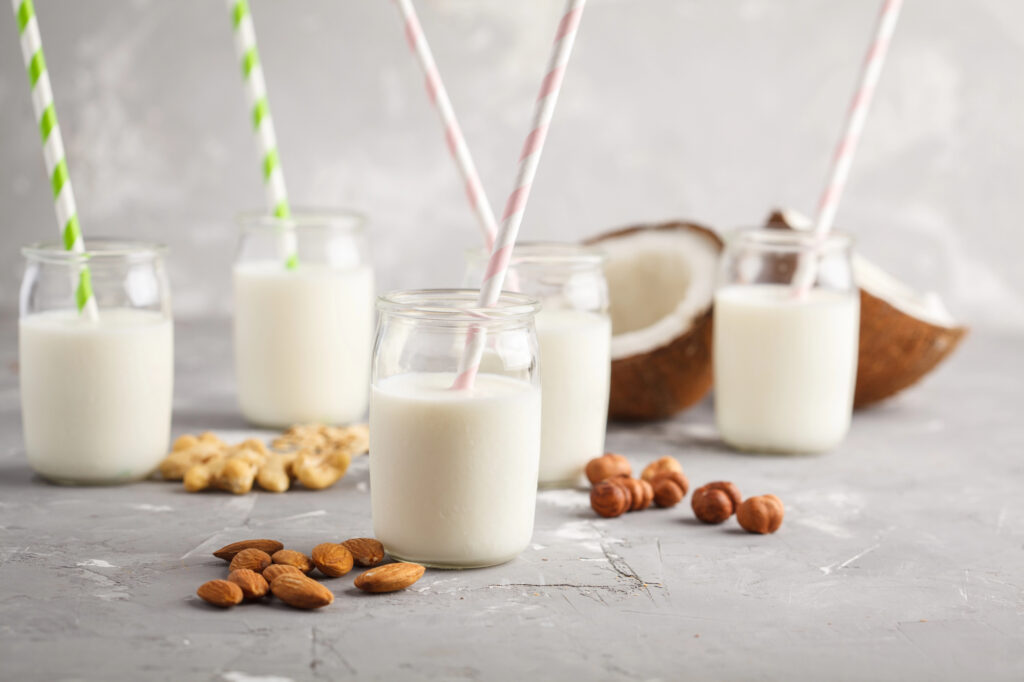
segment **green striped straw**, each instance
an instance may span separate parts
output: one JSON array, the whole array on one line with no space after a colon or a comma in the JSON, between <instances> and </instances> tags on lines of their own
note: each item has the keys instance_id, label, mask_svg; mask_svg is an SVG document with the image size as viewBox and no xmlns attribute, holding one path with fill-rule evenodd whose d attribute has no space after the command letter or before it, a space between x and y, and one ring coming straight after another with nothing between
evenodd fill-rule
<instances>
[{"instance_id":1,"label":"green striped straw","mask_svg":"<svg viewBox=\"0 0 1024 682\"><path fill-rule=\"evenodd\" d=\"M51 184L59 230L65 249L70 252L81 253L86 251L78 220L77 211L55 107L52 90L46 66L38 23L31 0L11 0L18 25L22 52L28 75L34 112L41 135L45 165ZM90 269L86 266L82 266L76 276L74 285L77 308L91 319L99 317L91 283Z\"/></svg>"},{"instance_id":2,"label":"green striped straw","mask_svg":"<svg viewBox=\"0 0 1024 682\"><path fill-rule=\"evenodd\" d=\"M240 60L254 128L262 156L262 169L268 204L274 217L286 219L291 216L284 177L280 162L264 77L259 57L251 12L247 0L226 0L233 22L236 51ZM297 248L294 234L287 232L282 235L282 244L287 269L293 269L298 265Z\"/></svg>"}]
</instances>

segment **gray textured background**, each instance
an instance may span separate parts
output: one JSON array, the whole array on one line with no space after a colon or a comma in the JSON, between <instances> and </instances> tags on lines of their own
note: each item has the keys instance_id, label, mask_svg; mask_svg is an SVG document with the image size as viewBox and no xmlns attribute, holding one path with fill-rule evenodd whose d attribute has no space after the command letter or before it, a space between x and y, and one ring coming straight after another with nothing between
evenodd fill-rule
<instances>
[{"instance_id":1,"label":"gray textured background","mask_svg":"<svg viewBox=\"0 0 1024 682\"><path fill-rule=\"evenodd\" d=\"M723 230L759 222L772 205L813 209L876 13L877 3L860 0L591 0L522 234L524 238L574 239L634 221L686 216ZM228 312L228 270L234 246L233 214L263 202L255 151L224 3L213 0L36 0L85 234L131 235L168 242L178 317ZM978 326L1024 329L1022 199L1024 4L1015 0L909 0L903 16L838 221L857 235L865 252L911 282L941 292L957 314ZM252 1L286 175L296 204L355 206L370 213L381 288L456 284L461 270L461 246L477 243L478 234L401 30L396 9L386 0ZM503 204L562 3L554 0L420 0L418 8L494 205ZM13 313L21 267L17 246L56 233L12 17L3 10L0 23L0 312Z\"/></svg>"}]
</instances>

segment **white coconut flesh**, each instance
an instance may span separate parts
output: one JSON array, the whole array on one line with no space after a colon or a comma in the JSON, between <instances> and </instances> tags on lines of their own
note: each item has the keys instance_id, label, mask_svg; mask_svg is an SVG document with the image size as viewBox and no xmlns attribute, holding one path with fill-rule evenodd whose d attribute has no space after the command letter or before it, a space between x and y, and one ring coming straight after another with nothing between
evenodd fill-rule
<instances>
[{"instance_id":1,"label":"white coconut flesh","mask_svg":"<svg viewBox=\"0 0 1024 682\"><path fill-rule=\"evenodd\" d=\"M717 248L707 236L695 231L679 229L675 230L641 230L602 240L598 246L606 253L605 274L608 281L612 327L611 354L613 360L649 352L665 345L686 333L711 304L718 256Z\"/></svg>"},{"instance_id":2,"label":"white coconut flesh","mask_svg":"<svg viewBox=\"0 0 1024 682\"><path fill-rule=\"evenodd\" d=\"M953 328L958 324L935 292L918 293L906 284L857 253L853 255L852 262L854 279L858 286L874 296L881 299L906 314L939 327ZM810 230L813 226L812 221L804 215L796 211L786 210L782 214L787 224L795 230Z\"/></svg>"}]
</instances>

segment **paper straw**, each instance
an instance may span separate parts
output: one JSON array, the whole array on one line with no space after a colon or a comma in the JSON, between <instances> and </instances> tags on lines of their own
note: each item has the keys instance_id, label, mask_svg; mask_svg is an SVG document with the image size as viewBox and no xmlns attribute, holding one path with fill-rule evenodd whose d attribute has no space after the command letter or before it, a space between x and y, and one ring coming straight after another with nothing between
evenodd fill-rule
<instances>
[{"instance_id":1,"label":"paper straw","mask_svg":"<svg viewBox=\"0 0 1024 682\"><path fill-rule=\"evenodd\" d=\"M902 0L884 0L871 44L864 62L859 82L849 109L844 129L833 158L827 182L819 202L814 232L820 239L824 238L832 228L840 200L846 185L855 152L861 136L902 4ZM793 278L799 291L804 291L812 285L815 272L811 257L801 258Z\"/></svg>"},{"instance_id":2,"label":"paper straw","mask_svg":"<svg viewBox=\"0 0 1024 682\"><path fill-rule=\"evenodd\" d=\"M44 161L52 190L58 226L64 247L68 252L84 253L85 247L79 224L75 200L66 160L64 147L57 117L50 80L48 76L37 18L31 0L12 0L13 10L18 24L22 53L30 84L32 104L42 140ZM89 267L82 265L75 276L75 298L78 311L95 320L99 316L91 284L91 276Z\"/></svg>"},{"instance_id":3,"label":"paper straw","mask_svg":"<svg viewBox=\"0 0 1024 682\"><path fill-rule=\"evenodd\" d=\"M411 0L395 0L404 20L407 42L424 72L426 89L429 97L438 112L443 125L448 149L455 162L464 182L466 194L484 235L487 248L491 248L498 230L494 213L484 190L451 103Z\"/></svg>"},{"instance_id":4,"label":"paper straw","mask_svg":"<svg viewBox=\"0 0 1024 682\"><path fill-rule=\"evenodd\" d=\"M262 170L268 206L273 216L280 219L290 218L291 214L283 172L281 166L264 76L257 47L254 25L247 0L226 0L233 22L236 52L240 61L254 129L262 158ZM298 263L295 235L286 231L282 236L282 247L287 268L294 269Z\"/></svg>"},{"instance_id":5,"label":"paper straw","mask_svg":"<svg viewBox=\"0 0 1024 682\"><path fill-rule=\"evenodd\" d=\"M551 57L535 106L531 130L523 145L514 187L507 200L500 229L493 244L481 287L478 303L479 307L491 307L498 301L521 223L554 112L586 0L568 0L565 12L558 26ZM453 388L467 388L473 385L483 351L483 331L475 327L470 330L467 348Z\"/></svg>"}]
</instances>

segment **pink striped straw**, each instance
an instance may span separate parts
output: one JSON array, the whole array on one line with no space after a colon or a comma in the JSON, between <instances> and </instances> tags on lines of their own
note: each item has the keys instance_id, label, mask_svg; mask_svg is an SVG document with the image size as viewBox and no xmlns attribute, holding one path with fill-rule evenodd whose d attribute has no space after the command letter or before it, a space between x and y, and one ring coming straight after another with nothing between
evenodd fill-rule
<instances>
[{"instance_id":1,"label":"pink striped straw","mask_svg":"<svg viewBox=\"0 0 1024 682\"><path fill-rule=\"evenodd\" d=\"M444 127L447 146L463 178L466 194L483 232L487 248L491 248L498 231L497 222L492 208L483 187L432 54L411 0L395 0L404 20L407 42L424 71L427 93L438 112Z\"/></svg>"},{"instance_id":2,"label":"pink striped straw","mask_svg":"<svg viewBox=\"0 0 1024 682\"><path fill-rule=\"evenodd\" d=\"M849 109L843 133L835 152L827 182L819 202L816 220L813 230L820 242L832 229L838 206L848 178L854 155L862 133L902 4L902 0L884 0L871 44L865 59L858 85ZM816 270L813 252L800 258L793 276L796 297L803 298L813 283Z\"/></svg>"},{"instance_id":3,"label":"pink striped straw","mask_svg":"<svg viewBox=\"0 0 1024 682\"><path fill-rule=\"evenodd\" d=\"M874 37L865 60L859 84L848 112L845 128L836 150L827 183L819 202L814 231L820 236L828 233L832 228L840 199L846 184L854 155L862 133L902 4L902 0L884 0L881 10Z\"/></svg>"},{"instance_id":4,"label":"pink striped straw","mask_svg":"<svg viewBox=\"0 0 1024 682\"><path fill-rule=\"evenodd\" d=\"M549 64L535 106L532 127L523 145L514 187L507 200L500 229L494 242L483 278L478 303L480 307L490 307L497 303L504 283L509 263L555 109L568 63L578 30L586 0L568 0L565 12L558 27ZM471 388L477 373L483 350L483 332L478 328L471 328L461 367L453 388Z\"/></svg>"}]
</instances>

